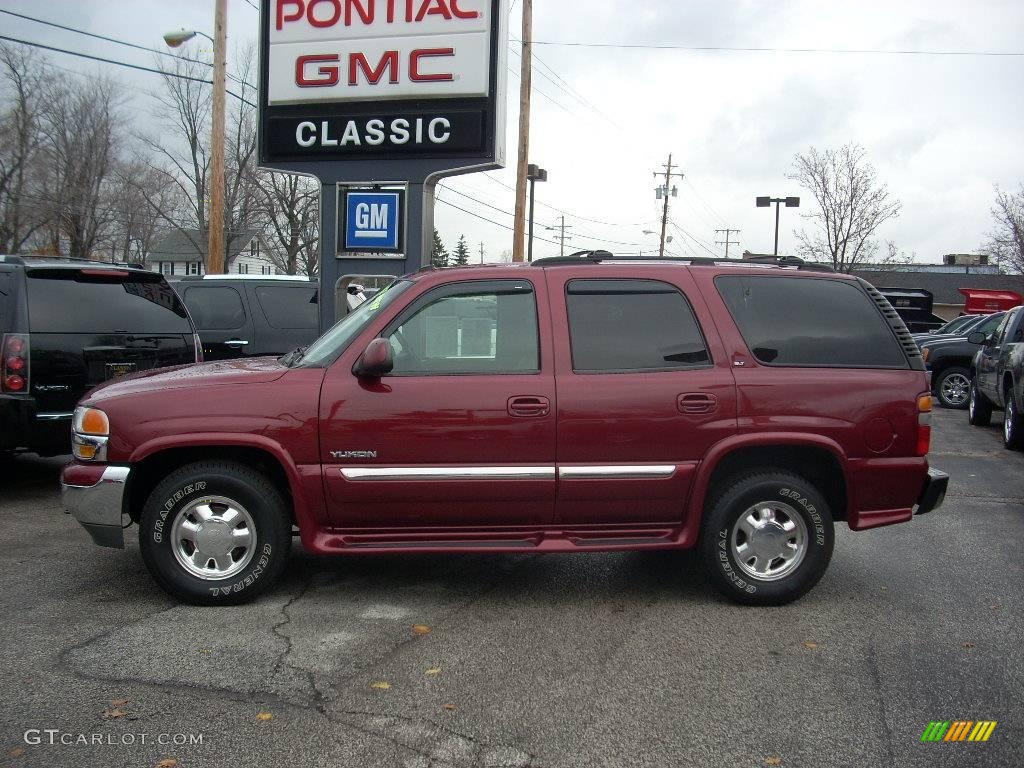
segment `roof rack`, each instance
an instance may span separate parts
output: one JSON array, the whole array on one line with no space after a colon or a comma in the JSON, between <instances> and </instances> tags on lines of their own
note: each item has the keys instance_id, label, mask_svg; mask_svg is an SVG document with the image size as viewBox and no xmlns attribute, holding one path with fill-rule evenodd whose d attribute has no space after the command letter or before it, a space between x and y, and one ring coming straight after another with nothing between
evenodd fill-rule
<instances>
[{"instance_id":1,"label":"roof rack","mask_svg":"<svg viewBox=\"0 0 1024 768\"><path fill-rule=\"evenodd\" d=\"M605 250L583 250L571 254L535 259L532 264L542 266L564 264L600 263L606 261L638 261L681 262L689 265L708 266L731 265L741 266L746 265L774 265L784 267L794 267L800 270L835 272L832 268L826 265L807 262L795 256L769 257L760 256L742 260L732 259L720 259L708 257L652 256L615 255Z\"/></svg>"}]
</instances>

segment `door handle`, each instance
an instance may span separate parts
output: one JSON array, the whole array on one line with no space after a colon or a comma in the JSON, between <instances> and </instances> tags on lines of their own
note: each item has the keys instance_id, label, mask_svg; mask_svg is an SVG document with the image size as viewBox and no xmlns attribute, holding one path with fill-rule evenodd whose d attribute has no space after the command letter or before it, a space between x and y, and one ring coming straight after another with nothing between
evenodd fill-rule
<instances>
[{"instance_id":1,"label":"door handle","mask_svg":"<svg viewBox=\"0 0 1024 768\"><path fill-rule=\"evenodd\" d=\"M507 410L510 415L516 417L542 417L547 416L550 412L550 402L547 397L539 396L516 396L509 398L507 405Z\"/></svg>"},{"instance_id":2,"label":"door handle","mask_svg":"<svg viewBox=\"0 0 1024 768\"><path fill-rule=\"evenodd\" d=\"M689 415L695 415L711 413L718 409L718 399L716 395L705 393L682 393L677 398L677 408L681 413Z\"/></svg>"},{"instance_id":3,"label":"door handle","mask_svg":"<svg viewBox=\"0 0 1024 768\"><path fill-rule=\"evenodd\" d=\"M236 339L231 339L224 342L225 345L235 347L245 346L249 344L248 340Z\"/></svg>"}]
</instances>

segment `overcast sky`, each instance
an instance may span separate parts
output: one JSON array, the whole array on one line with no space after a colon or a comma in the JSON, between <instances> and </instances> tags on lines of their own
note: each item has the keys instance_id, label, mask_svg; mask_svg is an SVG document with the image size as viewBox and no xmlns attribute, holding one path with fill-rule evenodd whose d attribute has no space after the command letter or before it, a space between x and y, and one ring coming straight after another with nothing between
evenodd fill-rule
<instances>
[{"instance_id":1,"label":"overcast sky","mask_svg":"<svg viewBox=\"0 0 1024 768\"><path fill-rule=\"evenodd\" d=\"M686 176L671 204L673 252L703 256L716 247L714 229L739 228L740 249L772 251L773 212L753 207L756 195L800 195L809 206L809 193L785 178L796 152L860 142L880 175L904 206L902 216L879 233L922 261L937 261L943 253L976 251L990 227L993 185L1016 188L1024 179L1024 56L885 55L860 53L706 52L537 45L530 159L549 170L549 182L538 186L538 235L550 238L563 210L574 234L571 245L632 252L657 248L657 237L641 231L657 229L660 218L653 175L670 152ZM848 1L534 0L534 36L540 42L743 47L1024 52L1024 3L1017 1ZM212 32L212 0L138 0L128 3L93 0L0 0L1 7L156 48L164 31L185 26ZM446 181L440 197L503 225L511 226L519 76L509 73L508 165L504 170ZM151 66L153 55L8 17L1 17L2 34ZM438 203L436 223L449 247L462 232L478 251L481 240L490 261L511 247L511 231ZM156 86L157 77L53 53L50 60L79 76L101 71L124 81L136 124L145 125L152 105L143 92ZM257 38L259 13L243 0L230 0L229 37L233 46ZM802 224L796 211L783 209L780 252L794 246L792 229ZM512 36L519 37L521 0L515 0L510 17ZM548 255L557 247L538 241L534 255ZM518 73L517 44L508 63Z\"/></svg>"}]
</instances>

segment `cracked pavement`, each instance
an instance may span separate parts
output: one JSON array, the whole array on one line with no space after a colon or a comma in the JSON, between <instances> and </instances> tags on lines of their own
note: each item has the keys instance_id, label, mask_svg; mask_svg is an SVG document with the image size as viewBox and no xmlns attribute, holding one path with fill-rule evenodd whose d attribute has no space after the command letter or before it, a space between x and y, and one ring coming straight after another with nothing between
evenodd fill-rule
<instances>
[{"instance_id":1,"label":"cracked pavement","mask_svg":"<svg viewBox=\"0 0 1024 768\"><path fill-rule=\"evenodd\" d=\"M1023 711L1024 454L1003 450L997 428L968 428L965 413L939 410L932 462L953 476L945 508L908 524L855 534L839 526L835 556L820 586L795 605L770 610L726 604L709 589L694 554L682 552L551 555L480 555L314 558L296 546L282 582L255 605L207 609L178 605L153 584L140 560L133 527L126 552L97 548L60 507L55 478L61 461L22 457L0 467L3 606L0 643L7 673L0 678L0 766L151 766L172 757L182 766L266 765L439 767L764 765L777 756L783 766L1017 766ZM921 744L919 735L930 720L997 719L999 724L986 744ZM111 744L25 744L27 728L100 736ZM202 734L202 744L179 746L153 743L162 734Z\"/></svg>"}]
</instances>

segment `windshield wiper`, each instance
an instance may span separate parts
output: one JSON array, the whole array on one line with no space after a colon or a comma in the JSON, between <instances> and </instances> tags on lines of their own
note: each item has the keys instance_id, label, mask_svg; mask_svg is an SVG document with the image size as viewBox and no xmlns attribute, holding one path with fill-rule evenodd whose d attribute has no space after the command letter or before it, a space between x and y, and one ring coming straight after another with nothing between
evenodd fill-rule
<instances>
[{"instance_id":1,"label":"windshield wiper","mask_svg":"<svg viewBox=\"0 0 1024 768\"><path fill-rule=\"evenodd\" d=\"M306 346L300 346L282 356L279 360L281 364L287 367L292 367L301 361L308 347Z\"/></svg>"}]
</instances>

